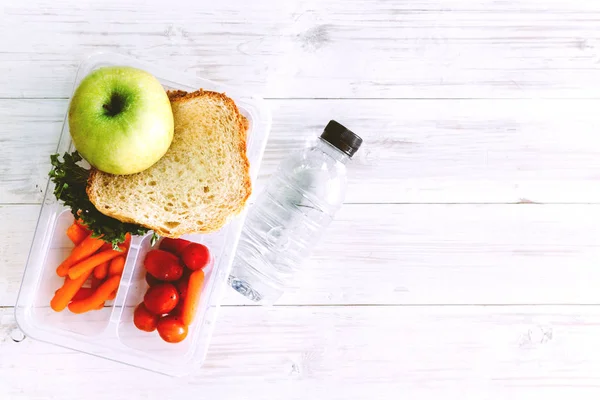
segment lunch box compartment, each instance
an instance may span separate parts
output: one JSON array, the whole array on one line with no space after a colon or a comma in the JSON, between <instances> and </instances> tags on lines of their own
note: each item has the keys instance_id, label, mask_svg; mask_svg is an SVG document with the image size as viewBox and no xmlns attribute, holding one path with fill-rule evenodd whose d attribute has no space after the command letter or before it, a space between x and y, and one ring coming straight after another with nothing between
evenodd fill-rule
<instances>
[{"instance_id":1,"label":"lunch box compartment","mask_svg":"<svg viewBox=\"0 0 600 400\"><path fill-rule=\"evenodd\" d=\"M138 252L128 286L125 290L122 312L119 318L118 336L124 345L135 350L147 352L153 357L159 359L166 356L168 362L175 354L179 357L188 358L193 356L193 349L197 347L199 337L198 333L204 322L204 318L208 304L201 298L198 313L193 323L189 326L187 338L178 344L167 343L161 339L157 331L149 332L140 331L133 324L133 314L135 309L143 300L145 294L149 287L145 279L146 271L144 264L144 259L149 251L158 248L159 242L152 246L149 234L141 240ZM214 262L214 257L209 266L204 268L205 276L203 290L214 284L213 268ZM206 238L202 237L207 235L188 235L181 238L206 245Z\"/></svg>"},{"instance_id":2,"label":"lunch box compartment","mask_svg":"<svg viewBox=\"0 0 600 400\"><path fill-rule=\"evenodd\" d=\"M102 334L108 325L113 307L114 301L108 301L103 309L82 314L74 314L66 310L62 312L56 312L50 308L49 304L56 290L63 285L64 279L56 275L56 268L69 254L74 246L65 233L68 227L73 223L74 219L70 211L64 210L57 217L46 257L45 264L49 267L43 269L38 288L34 293L34 299L28 313L32 324L48 326L57 331L63 331L79 335L94 336Z\"/></svg>"}]
</instances>

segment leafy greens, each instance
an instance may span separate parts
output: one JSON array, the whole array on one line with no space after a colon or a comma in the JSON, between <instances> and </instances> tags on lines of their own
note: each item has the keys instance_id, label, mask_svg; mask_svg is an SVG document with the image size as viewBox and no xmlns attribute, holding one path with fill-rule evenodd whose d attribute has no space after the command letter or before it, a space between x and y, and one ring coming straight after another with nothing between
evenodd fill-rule
<instances>
[{"instance_id":1,"label":"leafy greens","mask_svg":"<svg viewBox=\"0 0 600 400\"><path fill-rule=\"evenodd\" d=\"M48 173L55 185L54 194L56 198L70 208L74 217L82 222L91 231L93 237L100 237L106 242L111 243L114 250L118 249L118 245L124 241L127 233L134 235L144 235L151 230L136 224L125 223L101 213L89 199L86 190L90 170L84 168L77 164L82 158L78 151L63 154L63 161L59 161L59 154L51 155L52 170ZM154 232L152 242L154 243L158 237Z\"/></svg>"}]
</instances>

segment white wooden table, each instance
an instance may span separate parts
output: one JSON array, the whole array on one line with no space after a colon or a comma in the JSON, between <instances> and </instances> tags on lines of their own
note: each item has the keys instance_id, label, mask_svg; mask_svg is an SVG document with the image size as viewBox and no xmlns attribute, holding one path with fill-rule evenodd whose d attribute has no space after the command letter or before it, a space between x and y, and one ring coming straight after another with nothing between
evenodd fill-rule
<instances>
[{"instance_id":1,"label":"white wooden table","mask_svg":"<svg viewBox=\"0 0 600 400\"><path fill-rule=\"evenodd\" d=\"M546 395L596 400L600 394L600 41L600 3L596 0L528 0L288 1L40 0L21 2L5 1L0 4L0 341L0 399L282 399L476 399L541 398ZM282 157L315 137L330 118L337 119L364 137L365 144L349 167L351 179L347 202L294 288L273 308L244 306L243 298L228 291L205 366L186 378L174 379L27 339L15 343L13 308L49 170L49 153L54 152L78 63L87 53L103 50L119 52L243 88L266 98L275 116L257 191Z\"/></svg>"}]
</instances>

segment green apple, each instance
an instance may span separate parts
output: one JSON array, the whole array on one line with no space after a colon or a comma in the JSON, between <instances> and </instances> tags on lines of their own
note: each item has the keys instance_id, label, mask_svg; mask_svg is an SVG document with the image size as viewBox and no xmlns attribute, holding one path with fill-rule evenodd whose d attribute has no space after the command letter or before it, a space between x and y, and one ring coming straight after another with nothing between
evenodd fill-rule
<instances>
[{"instance_id":1,"label":"green apple","mask_svg":"<svg viewBox=\"0 0 600 400\"><path fill-rule=\"evenodd\" d=\"M102 171L113 174L131 174L143 171L153 165L166 153L173 139L174 125L172 110L168 96L158 80L152 75L142 70L130 67L101 67L85 77L77 88L70 104L68 118L70 132L76 149L91 165Z\"/></svg>"}]
</instances>

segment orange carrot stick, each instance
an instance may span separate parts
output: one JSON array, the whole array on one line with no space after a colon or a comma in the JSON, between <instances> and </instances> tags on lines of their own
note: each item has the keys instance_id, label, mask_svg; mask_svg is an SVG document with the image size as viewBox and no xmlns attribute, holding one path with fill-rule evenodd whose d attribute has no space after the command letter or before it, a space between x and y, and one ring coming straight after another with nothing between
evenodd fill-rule
<instances>
[{"instance_id":1,"label":"orange carrot stick","mask_svg":"<svg viewBox=\"0 0 600 400\"><path fill-rule=\"evenodd\" d=\"M96 310L100 310L104 308L105 304L103 301L102 303L95 308L93 309Z\"/></svg>"},{"instance_id":2,"label":"orange carrot stick","mask_svg":"<svg viewBox=\"0 0 600 400\"><path fill-rule=\"evenodd\" d=\"M80 244L87 236L88 235L85 230L78 225L74 223L67 229L66 233L70 240L76 245Z\"/></svg>"},{"instance_id":3,"label":"orange carrot stick","mask_svg":"<svg viewBox=\"0 0 600 400\"><path fill-rule=\"evenodd\" d=\"M85 299L71 302L68 307L71 312L76 313L83 313L94 309L107 300L111 293L117 290L120 282L120 276L115 275L106 280L91 296Z\"/></svg>"},{"instance_id":4,"label":"orange carrot stick","mask_svg":"<svg viewBox=\"0 0 600 400\"><path fill-rule=\"evenodd\" d=\"M108 261L99 265L94 268L94 277L97 279L101 280L105 279L108 273L109 263Z\"/></svg>"},{"instance_id":5,"label":"orange carrot stick","mask_svg":"<svg viewBox=\"0 0 600 400\"><path fill-rule=\"evenodd\" d=\"M67 277L63 285L55 294L50 303L51 307L54 311L62 311L66 307L83 285L91 273L91 269L89 272L82 275L76 279L72 279Z\"/></svg>"},{"instance_id":6,"label":"orange carrot stick","mask_svg":"<svg viewBox=\"0 0 600 400\"><path fill-rule=\"evenodd\" d=\"M58 266L57 270L57 274L62 277L67 275L70 267L78 263L82 260L90 256L94 253L103 245L104 241L98 238L93 238L90 234L79 244L74 248L69 256Z\"/></svg>"},{"instance_id":7,"label":"orange carrot stick","mask_svg":"<svg viewBox=\"0 0 600 400\"><path fill-rule=\"evenodd\" d=\"M125 241L123 243L124 247L128 250L130 246L132 237L130 233L127 233L125 237Z\"/></svg>"},{"instance_id":8,"label":"orange carrot stick","mask_svg":"<svg viewBox=\"0 0 600 400\"><path fill-rule=\"evenodd\" d=\"M109 272L108 271L109 276L117 275L121 275L123 272L125 264L125 256L119 256L117 257L116 257L110 261Z\"/></svg>"},{"instance_id":9,"label":"orange carrot stick","mask_svg":"<svg viewBox=\"0 0 600 400\"><path fill-rule=\"evenodd\" d=\"M204 280L204 274L203 270L197 270L190 275L187 292L183 305L181 315L183 323L188 326L192 323L200 302L200 297Z\"/></svg>"},{"instance_id":10,"label":"orange carrot stick","mask_svg":"<svg viewBox=\"0 0 600 400\"><path fill-rule=\"evenodd\" d=\"M117 291L113 291L107 299L108 300L114 300L116 297Z\"/></svg>"},{"instance_id":11,"label":"orange carrot stick","mask_svg":"<svg viewBox=\"0 0 600 400\"><path fill-rule=\"evenodd\" d=\"M73 295L72 301L76 301L84 299L90 296L94 291L92 288L82 287L77 292L74 296Z\"/></svg>"},{"instance_id":12,"label":"orange carrot stick","mask_svg":"<svg viewBox=\"0 0 600 400\"><path fill-rule=\"evenodd\" d=\"M81 300L87 297L92 294L94 290L90 287L81 287L77 292L72 299L72 301L79 300ZM55 291L55 295L59 292L60 288Z\"/></svg>"},{"instance_id":13,"label":"orange carrot stick","mask_svg":"<svg viewBox=\"0 0 600 400\"><path fill-rule=\"evenodd\" d=\"M92 275L91 278L91 289L95 291L103 282L103 280L95 278L96 277Z\"/></svg>"},{"instance_id":14,"label":"orange carrot stick","mask_svg":"<svg viewBox=\"0 0 600 400\"><path fill-rule=\"evenodd\" d=\"M86 232L86 234L88 234L93 233L89 229L83 222L81 219L75 219L75 221L74 223L76 224Z\"/></svg>"},{"instance_id":15,"label":"orange carrot stick","mask_svg":"<svg viewBox=\"0 0 600 400\"><path fill-rule=\"evenodd\" d=\"M89 271L90 272L97 266L114 258L123 254L123 251L107 250L96 254L72 266L68 271L68 276L72 279L76 279Z\"/></svg>"},{"instance_id":16,"label":"orange carrot stick","mask_svg":"<svg viewBox=\"0 0 600 400\"><path fill-rule=\"evenodd\" d=\"M127 250L128 250L130 245L131 239L131 234L127 233L124 241L120 243L119 242L119 247L123 247ZM113 249L113 245L112 244L107 242L100 249L100 251L109 250L109 249Z\"/></svg>"},{"instance_id":17,"label":"orange carrot stick","mask_svg":"<svg viewBox=\"0 0 600 400\"><path fill-rule=\"evenodd\" d=\"M109 243L106 242L100 247L99 251L111 250L113 248L111 243Z\"/></svg>"}]
</instances>

